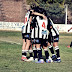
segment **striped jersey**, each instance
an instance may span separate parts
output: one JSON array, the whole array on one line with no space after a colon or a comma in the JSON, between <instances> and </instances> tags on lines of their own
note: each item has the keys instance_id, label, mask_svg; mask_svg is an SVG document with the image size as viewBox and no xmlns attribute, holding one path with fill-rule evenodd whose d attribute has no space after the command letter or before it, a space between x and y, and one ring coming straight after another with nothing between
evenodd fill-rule
<instances>
[{"instance_id":1,"label":"striped jersey","mask_svg":"<svg viewBox=\"0 0 72 72\"><path fill-rule=\"evenodd\" d=\"M24 25L22 31L22 33L30 33L30 17L31 13L32 12L28 11L25 16Z\"/></svg>"},{"instance_id":2,"label":"striped jersey","mask_svg":"<svg viewBox=\"0 0 72 72\"><path fill-rule=\"evenodd\" d=\"M58 30L54 25L53 21L50 19L52 27L51 31L52 35L52 36L57 37L55 36L59 36L59 31Z\"/></svg>"},{"instance_id":3,"label":"striped jersey","mask_svg":"<svg viewBox=\"0 0 72 72\"><path fill-rule=\"evenodd\" d=\"M37 25L35 28L34 27L32 31L31 38L39 38L44 39L48 39L48 33L49 33L47 29L47 24L48 24L47 20L41 19L38 15L36 18L37 22L36 26Z\"/></svg>"}]
</instances>

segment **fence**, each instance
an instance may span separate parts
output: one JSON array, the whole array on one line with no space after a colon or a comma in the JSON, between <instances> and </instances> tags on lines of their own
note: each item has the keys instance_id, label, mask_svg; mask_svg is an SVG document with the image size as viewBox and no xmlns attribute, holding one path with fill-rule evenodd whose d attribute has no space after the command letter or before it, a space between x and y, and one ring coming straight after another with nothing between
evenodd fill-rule
<instances>
[{"instance_id":1,"label":"fence","mask_svg":"<svg viewBox=\"0 0 72 72\"><path fill-rule=\"evenodd\" d=\"M6 30L17 31L21 31L21 29L24 23L20 22L0 22L0 30ZM68 32L68 28L69 30L72 26L72 24L64 25L66 24L54 24L55 28L56 26L60 33L61 32ZM72 30L70 31L71 33L72 31Z\"/></svg>"}]
</instances>

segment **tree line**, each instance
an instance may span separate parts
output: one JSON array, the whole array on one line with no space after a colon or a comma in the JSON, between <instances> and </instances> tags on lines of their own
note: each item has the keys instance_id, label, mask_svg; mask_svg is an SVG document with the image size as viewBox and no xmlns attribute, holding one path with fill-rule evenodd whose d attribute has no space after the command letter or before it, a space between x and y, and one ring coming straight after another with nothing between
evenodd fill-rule
<instances>
[{"instance_id":1,"label":"tree line","mask_svg":"<svg viewBox=\"0 0 72 72\"><path fill-rule=\"evenodd\" d=\"M65 4L68 4L70 10L72 10L72 0L27 0L27 4L31 5L33 3L37 4L36 5L41 7L45 9L47 13L48 16L53 20L56 25L57 23L60 24L62 23L63 25L65 22Z\"/></svg>"}]
</instances>

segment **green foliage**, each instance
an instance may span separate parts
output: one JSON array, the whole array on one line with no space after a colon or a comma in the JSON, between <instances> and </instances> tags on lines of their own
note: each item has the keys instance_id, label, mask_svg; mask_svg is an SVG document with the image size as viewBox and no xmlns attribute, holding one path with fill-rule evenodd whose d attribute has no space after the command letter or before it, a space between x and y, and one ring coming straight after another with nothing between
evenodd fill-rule
<instances>
[{"instance_id":1,"label":"green foliage","mask_svg":"<svg viewBox=\"0 0 72 72\"><path fill-rule=\"evenodd\" d=\"M52 20L53 18L54 23L64 23L65 21L65 17L64 4L70 4L68 6L70 7L68 8L72 10L72 0L27 0L28 3L31 4L29 3L34 3L39 6L45 9L48 15Z\"/></svg>"},{"instance_id":2,"label":"green foliage","mask_svg":"<svg viewBox=\"0 0 72 72\"><path fill-rule=\"evenodd\" d=\"M53 19L54 23L64 23L65 19L64 17L65 17L64 7L65 6L58 3L49 4L49 3L46 4L45 2L41 3L40 1L39 6L45 9L47 13L48 16L52 19Z\"/></svg>"},{"instance_id":3,"label":"green foliage","mask_svg":"<svg viewBox=\"0 0 72 72\"><path fill-rule=\"evenodd\" d=\"M36 2L34 1L36 0L27 0L27 4L29 4L29 5Z\"/></svg>"},{"instance_id":4,"label":"green foliage","mask_svg":"<svg viewBox=\"0 0 72 72\"><path fill-rule=\"evenodd\" d=\"M72 2L72 0L65 0L66 5L67 4L71 4Z\"/></svg>"},{"instance_id":5,"label":"green foliage","mask_svg":"<svg viewBox=\"0 0 72 72\"><path fill-rule=\"evenodd\" d=\"M69 6L69 7L72 11L72 2Z\"/></svg>"},{"instance_id":6,"label":"green foliage","mask_svg":"<svg viewBox=\"0 0 72 72\"><path fill-rule=\"evenodd\" d=\"M72 0L65 0L65 4L68 4L70 10L72 10Z\"/></svg>"}]
</instances>

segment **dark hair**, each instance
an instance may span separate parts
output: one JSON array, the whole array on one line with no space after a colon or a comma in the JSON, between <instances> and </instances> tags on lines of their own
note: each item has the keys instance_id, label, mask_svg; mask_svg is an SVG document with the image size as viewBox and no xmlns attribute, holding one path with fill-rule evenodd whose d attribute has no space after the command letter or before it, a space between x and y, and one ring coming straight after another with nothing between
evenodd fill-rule
<instances>
[{"instance_id":1,"label":"dark hair","mask_svg":"<svg viewBox=\"0 0 72 72\"><path fill-rule=\"evenodd\" d=\"M38 6L36 8L36 12L43 14L46 16L47 16L46 10Z\"/></svg>"},{"instance_id":2,"label":"dark hair","mask_svg":"<svg viewBox=\"0 0 72 72\"><path fill-rule=\"evenodd\" d=\"M36 4L34 3L30 5L31 9L33 9L33 11L36 7Z\"/></svg>"}]
</instances>

